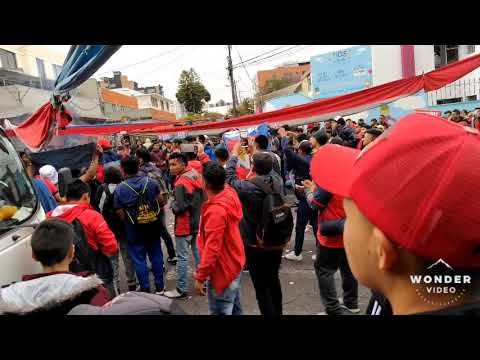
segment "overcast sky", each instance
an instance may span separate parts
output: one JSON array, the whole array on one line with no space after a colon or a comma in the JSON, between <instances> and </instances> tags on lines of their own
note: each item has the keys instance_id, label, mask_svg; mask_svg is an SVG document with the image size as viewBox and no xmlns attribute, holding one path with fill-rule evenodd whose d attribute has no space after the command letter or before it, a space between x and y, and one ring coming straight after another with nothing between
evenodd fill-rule
<instances>
[{"instance_id":1,"label":"overcast sky","mask_svg":"<svg viewBox=\"0 0 480 360\"><path fill-rule=\"evenodd\" d=\"M211 95L211 102L216 102L220 100L231 101L231 94L226 67L228 51L226 45L123 45L93 77L99 78L105 76L113 77L112 72L117 70L128 76L129 80L136 81L140 87L162 84L166 97L174 100L180 74L184 70L194 68L198 74ZM350 47L355 45L290 45L234 45L232 49L232 61L234 65L241 62L240 57L244 61L255 57L253 61L282 52L282 53L246 67L246 70L241 66L234 70L234 77L237 83L237 90L241 99L253 95L252 80L255 81L257 71L270 69L288 61L309 61L311 56ZM70 45L48 45L52 48L67 54ZM257 58L256 56L269 52Z\"/></svg>"}]
</instances>

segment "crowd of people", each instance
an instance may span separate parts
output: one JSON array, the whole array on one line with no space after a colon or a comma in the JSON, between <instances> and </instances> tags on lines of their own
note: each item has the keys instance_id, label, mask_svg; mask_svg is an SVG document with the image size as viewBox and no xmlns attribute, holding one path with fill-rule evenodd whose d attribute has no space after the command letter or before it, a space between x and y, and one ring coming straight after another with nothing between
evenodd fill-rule
<instances>
[{"instance_id":1,"label":"crowd of people","mask_svg":"<svg viewBox=\"0 0 480 360\"><path fill-rule=\"evenodd\" d=\"M67 314L79 305L102 306L122 293L120 282L120 258L124 264L128 291L151 293L171 299L189 298L189 281L194 281L195 293L207 296L209 315L238 315L243 314L241 292L242 273L248 272L253 284L260 313L266 316L283 315L282 292L279 272L283 255L287 261L302 261L305 234L309 224L316 244L313 266L317 279L321 302L327 315L350 315L359 313L357 279L373 290L369 311L378 315L382 303L382 314L422 312L423 307L411 308L387 282L406 290L405 279L407 272L436 257L452 260L452 264L471 270L480 265L476 257L462 263L460 251L446 245L443 250L435 247L435 239L426 245L410 243L401 233L409 223L399 224L396 219L407 220L406 208L416 206L424 199L427 189L414 183L416 198L404 196L403 188L389 197L390 189L382 185L382 175L392 182L415 181L405 174L411 172L414 178L420 176L411 169L383 171L381 158L389 162L398 155L396 145L379 145L387 132L402 145L402 124L408 122L422 130L425 125L415 117L396 123L383 115L367 124L361 118L358 122L340 117L306 127L269 128L269 134L241 139L230 148L221 138L191 137L169 141L138 141L132 146L127 135L116 148L106 139L99 141L89 168L71 169L65 195L60 195L58 170L48 164L36 170L28 154L20 154L48 218L36 228L32 240L33 257L43 265L43 273L24 277L23 281L1 291L28 289L24 283L35 280L45 290L63 280L71 282L70 294L51 292L59 297L54 312ZM165 289L165 266L161 240L167 249L166 262L176 267L175 288ZM454 111L446 119L468 127L470 113ZM462 126L429 124L443 129L460 143ZM410 139L412 147L434 143L429 137L436 133L432 131ZM16 305L8 313L45 312L45 308L20 307ZM334 277L338 270L341 275L343 302L339 302ZM172 235L166 223L166 207L171 208L175 220ZM473 129L464 136L472 136L472 150L479 150L478 134ZM342 178L336 169L347 165L354 167L359 173L347 172ZM470 234L464 234L464 242L479 247ZM194 260L194 276L189 276L188 267L191 255ZM295 204L288 204L286 195L289 191L295 194ZM283 254L292 234L293 250ZM470 220L471 231L479 230L478 221ZM416 230L410 234L412 240L423 241ZM384 147L377 163L368 163ZM419 162L410 152L401 151L412 161ZM413 265L409 251L421 259ZM397 199L400 206L387 210ZM434 236L446 241L441 235L430 229ZM471 114L478 124L478 110ZM368 202L375 204L377 210L370 210ZM296 208L295 223L292 214L292 207ZM151 288L150 271L155 279ZM428 219L430 213L417 216ZM361 249L360 241L369 242ZM431 154L427 151L414 155Z\"/></svg>"}]
</instances>

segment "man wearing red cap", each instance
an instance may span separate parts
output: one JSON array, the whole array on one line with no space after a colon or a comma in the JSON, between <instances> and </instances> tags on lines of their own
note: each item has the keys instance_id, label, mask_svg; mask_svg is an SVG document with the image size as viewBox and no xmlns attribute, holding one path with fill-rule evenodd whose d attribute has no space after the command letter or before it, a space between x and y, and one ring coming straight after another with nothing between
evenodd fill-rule
<instances>
[{"instance_id":1,"label":"man wearing red cap","mask_svg":"<svg viewBox=\"0 0 480 360\"><path fill-rule=\"evenodd\" d=\"M480 201L480 189L477 185L480 180L480 136L477 130L424 114L412 114L400 120L361 152L357 150L328 144L318 151L312 162L312 177L319 186L344 198L344 208L347 214L344 235L345 250L353 273L358 280L370 288L381 293L389 300L394 314L480 314L478 273L480 269Z\"/></svg>"}]
</instances>

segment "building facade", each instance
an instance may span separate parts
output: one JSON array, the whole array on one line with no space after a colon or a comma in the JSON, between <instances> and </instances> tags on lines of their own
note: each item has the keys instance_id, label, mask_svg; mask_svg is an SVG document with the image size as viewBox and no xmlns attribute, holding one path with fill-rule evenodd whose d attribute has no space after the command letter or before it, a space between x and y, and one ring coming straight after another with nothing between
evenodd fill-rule
<instances>
[{"instance_id":1,"label":"building facade","mask_svg":"<svg viewBox=\"0 0 480 360\"><path fill-rule=\"evenodd\" d=\"M312 57L310 63L311 69L301 80L285 88L259 98L262 112L276 110L290 106L300 105L323 98L346 94L382 84L423 74L480 52L480 47L475 45L366 45L342 50ZM403 116L416 109L424 109L447 104L463 109L469 109L468 105L463 107L459 103L480 101L480 70L477 69L461 79L434 92L422 92L359 114L347 115L353 119L367 119L378 118L381 114L395 118Z\"/></svg>"},{"instance_id":2,"label":"building facade","mask_svg":"<svg viewBox=\"0 0 480 360\"><path fill-rule=\"evenodd\" d=\"M260 89L264 88L268 80L275 79L286 79L292 82L296 82L300 80L306 73L310 71L310 62L304 63L297 63L286 65L279 66L275 68L270 70L266 70L257 72L256 76L257 84Z\"/></svg>"},{"instance_id":3,"label":"building facade","mask_svg":"<svg viewBox=\"0 0 480 360\"><path fill-rule=\"evenodd\" d=\"M55 80L61 70L66 55L53 50L45 46L37 45L0 45L0 86L17 85L22 85L39 89L49 90L53 90Z\"/></svg>"}]
</instances>

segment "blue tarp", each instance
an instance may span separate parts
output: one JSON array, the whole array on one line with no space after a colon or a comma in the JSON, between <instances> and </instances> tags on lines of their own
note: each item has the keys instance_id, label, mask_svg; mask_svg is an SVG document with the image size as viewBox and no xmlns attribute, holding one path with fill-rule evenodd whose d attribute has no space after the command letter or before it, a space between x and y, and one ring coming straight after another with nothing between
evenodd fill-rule
<instances>
[{"instance_id":1,"label":"blue tarp","mask_svg":"<svg viewBox=\"0 0 480 360\"><path fill-rule=\"evenodd\" d=\"M72 45L66 58L61 72L55 82L54 96L64 95L73 89L77 87L87 80L122 46L120 45Z\"/></svg>"}]
</instances>

